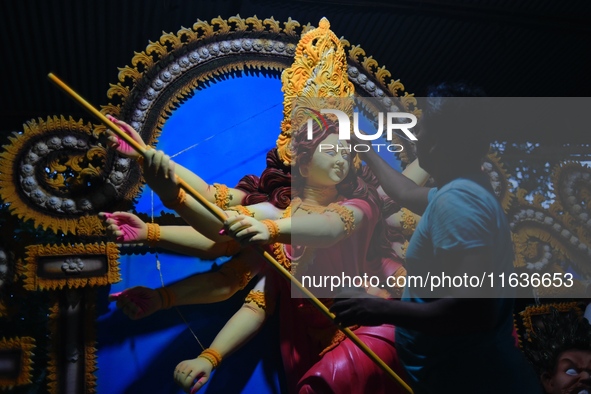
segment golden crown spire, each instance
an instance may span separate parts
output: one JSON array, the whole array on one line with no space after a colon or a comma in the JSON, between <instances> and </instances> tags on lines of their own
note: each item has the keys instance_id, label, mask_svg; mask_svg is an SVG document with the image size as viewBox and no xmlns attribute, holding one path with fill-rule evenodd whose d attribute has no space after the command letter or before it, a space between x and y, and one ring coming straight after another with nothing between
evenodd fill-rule
<instances>
[{"instance_id":1,"label":"golden crown spire","mask_svg":"<svg viewBox=\"0 0 591 394\"><path fill-rule=\"evenodd\" d=\"M281 124L281 132L277 141L277 147L279 156L286 165L292 164L292 155L290 145L293 131L298 129L309 117L304 108L311 108L318 109L319 103L325 104L332 98L338 99L330 106L338 108L349 114L353 111L353 101L337 100L354 96L354 86L347 78L347 63L345 51L339 39L330 29L330 22L324 16L319 23L319 27L303 34L296 48L294 61L291 67L284 70L282 74L282 90L284 94L284 118Z\"/></svg>"}]
</instances>

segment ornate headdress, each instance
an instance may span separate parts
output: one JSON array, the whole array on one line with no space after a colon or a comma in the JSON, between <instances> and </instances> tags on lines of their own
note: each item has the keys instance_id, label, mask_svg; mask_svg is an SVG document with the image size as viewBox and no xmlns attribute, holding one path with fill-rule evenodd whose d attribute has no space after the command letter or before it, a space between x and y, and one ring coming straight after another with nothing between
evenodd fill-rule
<instances>
[{"instance_id":1,"label":"ornate headdress","mask_svg":"<svg viewBox=\"0 0 591 394\"><path fill-rule=\"evenodd\" d=\"M292 137L292 133L309 119L309 109L320 110L319 106L327 104L348 114L352 114L353 106L353 100L342 100L348 98L352 98L354 94L354 87L347 77L347 58L343 47L339 39L330 29L330 23L326 18L322 18L319 23L319 27L303 34L296 48L295 57L293 65L282 72L282 90L284 94L284 118L281 124L281 132L277 141L277 148L280 159L287 165L292 164L293 157L290 144Z\"/></svg>"},{"instance_id":2,"label":"ornate headdress","mask_svg":"<svg viewBox=\"0 0 591 394\"><path fill-rule=\"evenodd\" d=\"M558 358L562 352L573 349L591 352L591 327L588 321L575 309L571 309L565 312L560 312L555 308L551 308L548 314L542 315L539 322L538 327L531 331L528 340L524 342L524 350L526 355L540 376L543 372L550 372L554 370Z\"/></svg>"}]
</instances>

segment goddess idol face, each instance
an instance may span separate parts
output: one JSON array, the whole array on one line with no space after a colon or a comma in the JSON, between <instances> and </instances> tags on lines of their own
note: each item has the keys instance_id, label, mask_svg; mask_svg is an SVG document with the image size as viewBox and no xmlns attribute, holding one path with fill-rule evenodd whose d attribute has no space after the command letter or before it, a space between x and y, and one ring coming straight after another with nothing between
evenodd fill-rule
<instances>
[{"instance_id":1,"label":"goddess idol face","mask_svg":"<svg viewBox=\"0 0 591 394\"><path fill-rule=\"evenodd\" d=\"M306 176L306 183L310 186L318 187L335 186L344 180L350 169L351 161L350 145L344 141L340 141L337 134L330 134L318 144L310 161L301 167L302 175Z\"/></svg>"}]
</instances>

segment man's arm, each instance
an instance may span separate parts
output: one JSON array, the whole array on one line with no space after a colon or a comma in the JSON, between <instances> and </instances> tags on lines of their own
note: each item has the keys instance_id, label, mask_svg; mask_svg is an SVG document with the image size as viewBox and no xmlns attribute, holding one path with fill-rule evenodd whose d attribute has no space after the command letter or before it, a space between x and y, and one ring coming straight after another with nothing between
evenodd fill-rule
<instances>
[{"instance_id":1,"label":"man's arm","mask_svg":"<svg viewBox=\"0 0 591 394\"><path fill-rule=\"evenodd\" d=\"M374 150L362 153L362 158L369 166L378 179L385 193L400 205L419 215L423 213L427 206L428 202L428 193L430 188L419 186L415 182L394 169ZM418 167L417 162L409 164Z\"/></svg>"},{"instance_id":2,"label":"man's arm","mask_svg":"<svg viewBox=\"0 0 591 394\"><path fill-rule=\"evenodd\" d=\"M450 297L423 303L408 302L375 298L360 298L336 299L330 311L336 314L336 321L345 326L358 325L373 325L390 324L427 333L433 335L458 335L491 330L498 320L497 300L489 298L473 298L473 293L468 289L459 287L450 289ZM491 259L488 248L475 248L447 255L448 260L443 265L446 274L451 275L475 274L475 269L486 270Z\"/></svg>"}]
</instances>

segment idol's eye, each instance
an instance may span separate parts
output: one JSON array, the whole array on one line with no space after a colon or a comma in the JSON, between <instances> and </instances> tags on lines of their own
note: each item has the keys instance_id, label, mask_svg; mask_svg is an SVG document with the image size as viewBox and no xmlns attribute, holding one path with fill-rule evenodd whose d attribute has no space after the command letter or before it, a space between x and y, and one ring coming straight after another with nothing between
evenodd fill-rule
<instances>
[{"instance_id":1,"label":"idol's eye","mask_svg":"<svg viewBox=\"0 0 591 394\"><path fill-rule=\"evenodd\" d=\"M566 370L565 373L570 376L574 376L578 375L578 371L577 370L573 368L570 368Z\"/></svg>"},{"instance_id":2,"label":"idol's eye","mask_svg":"<svg viewBox=\"0 0 591 394\"><path fill-rule=\"evenodd\" d=\"M327 154L334 157L336 155L336 151L332 150L328 150L330 151L326 151Z\"/></svg>"},{"instance_id":3,"label":"idol's eye","mask_svg":"<svg viewBox=\"0 0 591 394\"><path fill-rule=\"evenodd\" d=\"M348 160L349 156L349 153L348 152L344 152L340 155L344 158L342 159Z\"/></svg>"}]
</instances>

